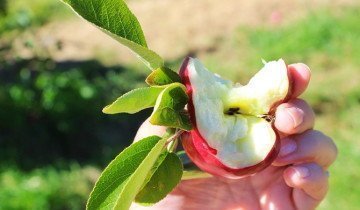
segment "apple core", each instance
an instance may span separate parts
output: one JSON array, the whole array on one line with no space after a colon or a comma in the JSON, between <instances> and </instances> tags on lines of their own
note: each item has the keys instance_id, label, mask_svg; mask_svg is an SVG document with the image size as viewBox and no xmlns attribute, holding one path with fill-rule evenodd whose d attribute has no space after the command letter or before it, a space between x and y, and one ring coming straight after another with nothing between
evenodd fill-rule
<instances>
[{"instance_id":1,"label":"apple core","mask_svg":"<svg viewBox=\"0 0 360 210\"><path fill-rule=\"evenodd\" d=\"M277 156L279 144L279 140L278 135L273 125L274 115L274 111L277 105L286 99L290 88L290 83L287 70L285 63L282 59L265 63L264 67L251 79L247 85L235 84L231 81L223 79L218 75L207 70L198 59L191 58L187 58L184 62L180 72L184 84L186 85L188 94L190 98L188 108L194 128L190 133L184 135L183 142L184 148L187 152L190 158L202 169L213 174L219 175L220 171L214 171L220 168L233 174L240 175L245 175L253 173L270 164ZM245 172L240 169L247 169Z\"/></svg>"}]
</instances>

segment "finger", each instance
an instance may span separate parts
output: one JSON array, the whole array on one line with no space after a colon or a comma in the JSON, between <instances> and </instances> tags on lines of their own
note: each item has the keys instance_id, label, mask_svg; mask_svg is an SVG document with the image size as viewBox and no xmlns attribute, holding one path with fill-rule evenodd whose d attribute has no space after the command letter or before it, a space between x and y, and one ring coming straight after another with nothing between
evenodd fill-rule
<instances>
[{"instance_id":1,"label":"finger","mask_svg":"<svg viewBox=\"0 0 360 210\"><path fill-rule=\"evenodd\" d=\"M282 166L297 163L313 162L317 164L326 169L334 162L337 156L338 151L336 146L332 139L322 133L318 131L313 130L309 130L300 135L290 136L282 140L282 144L278 158L274 161L273 165L278 166Z\"/></svg>"},{"instance_id":2,"label":"finger","mask_svg":"<svg viewBox=\"0 0 360 210\"><path fill-rule=\"evenodd\" d=\"M143 122L143 123L140 127L134 139L135 142L149 136L154 135L163 136L163 135L166 131L166 127L162 126L159 126L151 124L148 119Z\"/></svg>"},{"instance_id":3,"label":"finger","mask_svg":"<svg viewBox=\"0 0 360 210\"><path fill-rule=\"evenodd\" d=\"M313 128L315 119L315 115L312 109L304 100L300 99L293 99L288 102L281 104L277 109L275 115L275 126L280 132L287 134L292 134L301 133L309 129Z\"/></svg>"},{"instance_id":4,"label":"finger","mask_svg":"<svg viewBox=\"0 0 360 210\"><path fill-rule=\"evenodd\" d=\"M292 64L288 66L288 70L290 75L290 77L293 83L292 90L292 98L295 98L302 94L304 92L308 85L311 77L311 72L308 66L302 63L298 63L296 64Z\"/></svg>"},{"instance_id":5,"label":"finger","mask_svg":"<svg viewBox=\"0 0 360 210\"><path fill-rule=\"evenodd\" d=\"M292 166L286 169L285 170L283 176L285 181L287 185L294 188L293 193L293 198L296 209L314 209L321 201L325 196L328 190L328 173L322 169L319 165L312 163L306 163L308 164L303 164Z\"/></svg>"}]
</instances>

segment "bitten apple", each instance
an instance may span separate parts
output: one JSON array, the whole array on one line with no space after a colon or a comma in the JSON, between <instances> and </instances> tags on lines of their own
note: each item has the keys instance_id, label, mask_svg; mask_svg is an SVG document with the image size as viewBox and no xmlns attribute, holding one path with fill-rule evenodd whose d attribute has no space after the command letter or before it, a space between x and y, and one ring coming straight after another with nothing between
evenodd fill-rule
<instances>
[{"instance_id":1,"label":"bitten apple","mask_svg":"<svg viewBox=\"0 0 360 210\"><path fill-rule=\"evenodd\" d=\"M253 174L262 170L271 164L278 154L280 146L279 134L273 125L275 110L279 104L288 100L291 91L291 83L286 64L282 59L265 63L263 68L244 86L224 79L206 69L197 58L185 58L180 71L180 76L189 96L189 101L187 106L194 129L181 135L183 147L190 158L200 169L214 175L234 179Z\"/></svg>"}]
</instances>

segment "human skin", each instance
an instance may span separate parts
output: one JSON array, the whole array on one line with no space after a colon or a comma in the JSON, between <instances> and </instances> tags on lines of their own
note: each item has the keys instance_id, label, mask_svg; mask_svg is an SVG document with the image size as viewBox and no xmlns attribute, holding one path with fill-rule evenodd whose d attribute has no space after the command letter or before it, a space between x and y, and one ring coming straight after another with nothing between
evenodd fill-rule
<instances>
[{"instance_id":1,"label":"human skin","mask_svg":"<svg viewBox=\"0 0 360 210\"><path fill-rule=\"evenodd\" d=\"M150 207L144 207L134 203L130 209L169 209L173 210L184 209L208 209L220 210L227 209L244 209L255 210L259 209L280 210L289 210L296 209L303 210L315 209L324 198L328 190L328 168L335 160L337 156L337 148L332 139L320 132L313 129L315 118L314 112L308 104L298 97L306 90L309 83L311 74L309 68L304 64L290 64L288 69L294 81L293 93L289 101L278 106L276 112L275 127L281 134L281 147L279 156L269 167L255 175L236 180L215 177L182 181L165 199ZM146 120L138 131L135 140L151 135L161 135L165 132L163 127L152 125Z\"/></svg>"}]
</instances>

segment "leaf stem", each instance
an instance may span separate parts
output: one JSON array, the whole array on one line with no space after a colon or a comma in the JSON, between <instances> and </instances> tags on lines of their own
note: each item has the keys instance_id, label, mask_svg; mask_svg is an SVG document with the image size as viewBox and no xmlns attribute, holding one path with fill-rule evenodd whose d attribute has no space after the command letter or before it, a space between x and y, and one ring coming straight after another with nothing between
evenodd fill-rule
<instances>
[{"instance_id":1,"label":"leaf stem","mask_svg":"<svg viewBox=\"0 0 360 210\"><path fill-rule=\"evenodd\" d=\"M178 139L176 139L171 142L169 144L167 148L169 152L175 152L177 148L179 140L178 142Z\"/></svg>"},{"instance_id":2,"label":"leaf stem","mask_svg":"<svg viewBox=\"0 0 360 210\"><path fill-rule=\"evenodd\" d=\"M179 136L184 132L183 130L179 130L175 132L175 134L168 138L168 139L165 144L170 152L174 152L176 149L178 144L178 140L177 142Z\"/></svg>"}]
</instances>

